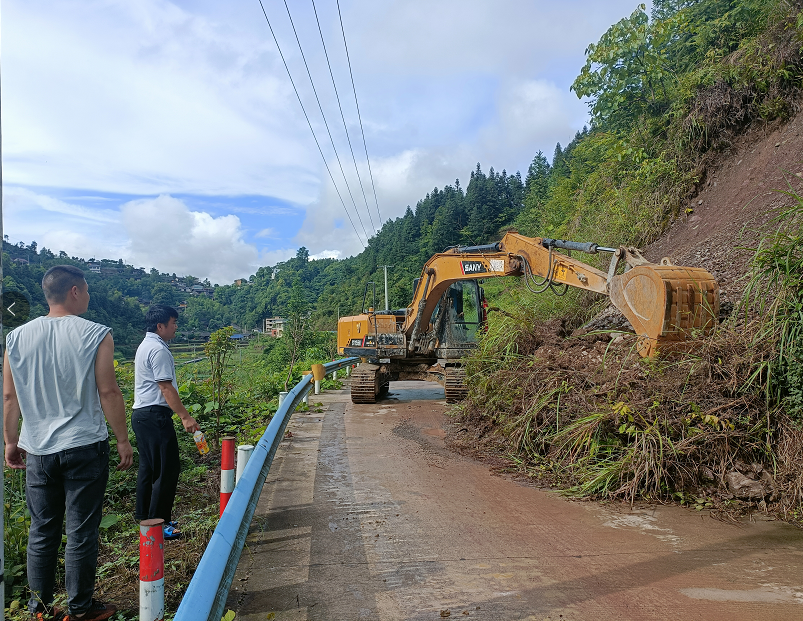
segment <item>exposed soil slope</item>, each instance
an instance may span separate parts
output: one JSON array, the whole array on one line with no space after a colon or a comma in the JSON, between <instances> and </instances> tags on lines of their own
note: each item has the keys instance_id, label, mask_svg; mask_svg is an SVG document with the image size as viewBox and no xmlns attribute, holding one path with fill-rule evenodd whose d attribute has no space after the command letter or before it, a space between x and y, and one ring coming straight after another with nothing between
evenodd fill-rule
<instances>
[{"instance_id":1,"label":"exposed soil slope","mask_svg":"<svg viewBox=\"0 0 803 621\"><path fill-rule=\"evenodd\" d=\"M746 284L745 276L752 252L739 248L754 247L761 236L758 229L766 224L778 210L792 203L792 198L780 192L793 189L799 193L803 190L803 116L799 115L785 125L773 128L756 128L748 132L737 141L731 153L722 155L701 180L699 193L684 206L683 215L675 221L661 238L646 249L645 257L656 262L666 255L677 264L703 267L713 274L720 283L722 301L734 303L740 298Z\"/></svg>"}]
</instances>

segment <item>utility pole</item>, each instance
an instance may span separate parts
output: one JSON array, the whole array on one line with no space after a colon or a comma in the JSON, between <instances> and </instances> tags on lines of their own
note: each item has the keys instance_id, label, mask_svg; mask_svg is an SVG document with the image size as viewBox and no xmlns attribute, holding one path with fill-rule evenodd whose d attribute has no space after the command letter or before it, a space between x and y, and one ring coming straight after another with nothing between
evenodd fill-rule
<instances>
[{"instance_id":1,"label":"utility pole","mask_svg":"<svg viewBox=\"0 0 803 621\"><path fill-rule=\"evenodd\" d=\"M384 269L384 281L385 303L385 311L388 311L389 309L388 286L387 273L388 268L394 267L394 265L384 265L380 266Z\"/></svg>"}]
</instances>

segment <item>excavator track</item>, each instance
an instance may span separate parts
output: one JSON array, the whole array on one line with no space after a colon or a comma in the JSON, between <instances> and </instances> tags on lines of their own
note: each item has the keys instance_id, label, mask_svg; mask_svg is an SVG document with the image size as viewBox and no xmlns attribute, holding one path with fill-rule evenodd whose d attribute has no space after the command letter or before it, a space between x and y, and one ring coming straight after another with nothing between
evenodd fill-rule
<instances>
[{"instance_id":1,"label":"excavator track","mask_svg":"<svg viewBox=\"0 0 803 621\"><path fill-rule=\"evenodd\" d=\"M351 378L351 398L353 403L375 403L380 392L379 377L379 368L374 365L370 365L360 364L353 372Z\"/></svg>"},{"instance_id":2,"label":"excavator track","mask_svg":"<svg viewBox=\"0 0 803 621\"><path fill-rule=\"evenodd\" d=\"M447 367L444 378L444 386L446 401L448 403L456 403L461 401L468 395L468 389L466 383L466 377L465 368L461 367Z\"/></svg>"}]
</instances>

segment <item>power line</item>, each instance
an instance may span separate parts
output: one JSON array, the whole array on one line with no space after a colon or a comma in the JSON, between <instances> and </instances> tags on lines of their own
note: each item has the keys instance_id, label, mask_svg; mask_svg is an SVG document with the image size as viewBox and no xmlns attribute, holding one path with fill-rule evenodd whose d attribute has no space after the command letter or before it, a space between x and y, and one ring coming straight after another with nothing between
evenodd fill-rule
<instances>
[{"instance_id":1,"label":"power line","mask_svg":"<svg viewBox=\"0 0 803 621\"><path fill-rule=\"evenodd\" d=\"M305 109L299 93L293 80L288 66L280 47L276 36L261 0L259 0L260 5L284 65L291 83L297 96L301 108L323 160L328 173L338 196L358 239L365 249L366 245L362 240L350 215L340 192L334 179L323 152Z\"/></svg>"},{"instance_id":2,"label":"power line","mask_svg":"<svg viewBox=\"0 0 803 621\"><path fill-rule=\"evenodd\" d=\"M361 219L357 206L349 185L327 121L316 89L314 85L314 81L305 56L286 0L284 2L291 25L299 47L300 52L317 102L328 134L334 151L335 156L340 168L348 191L351 197L356 213L367 240L369 237Z\"/></svg>"},{"instance_id":3,"label":"power line","mask_svg":"<svg viewBox=\"0 0 803 621\"><path fill-rule=\"evenodd\" d=\"M366 208L371 222L372 228L377 229L373 222L362 180L360 175L347 126L338 92L323 35L314 0L312 0L312 4L321 39L324 52L332 81L342 120L355 168L363 196Z\"/></svg>"},{"instance_id":4,"label":"power line","mask_svg":"<svg viewBox=\"0 0 803 621\"><path fill-rule=\"evenodd\" d=\"M367 149L367 144L365 138L363 126L359 109L351 64L347 46L341 11L339 4L339 0L337 0L338 15L340 21L349 69L356 107L365 150L368 167L375 199L376 207L379 218L380 225L382 223L374 181Z\"/></svg>"}]
</instances>

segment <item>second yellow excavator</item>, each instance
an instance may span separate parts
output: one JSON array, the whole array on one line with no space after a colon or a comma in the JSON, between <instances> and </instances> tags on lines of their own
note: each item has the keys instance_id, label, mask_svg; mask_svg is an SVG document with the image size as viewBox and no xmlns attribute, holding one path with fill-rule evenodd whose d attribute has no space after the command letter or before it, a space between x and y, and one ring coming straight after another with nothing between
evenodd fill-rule
<instances>
[{"instance_id":1,"label":"second yellow excavator","mask_svg":"<svg viewBox=\"0 0 803 621\"><path fill-rule=\"evenodd\" d=\"M674 266L666 257L658 264L650 263L633 247L608 248L596 244L526 236L513 231L505 234L501 241L493 244L452 248L429 259L415 283L413 300L406 309L392 311L364 310L360 315L339 318L337 335L339 352L348 356L359 356L363 361L355 369L351 384L351 395L353 403L374 403L393 381L412 379L439 381L444 387L447 402L460 401L466 395L465 372L460 359L476 346L477 331L485 321L485 298L479 280L493 277L514 276L524 277L530 289L537 293L551 289L562 293L567 286L606 294L629 321L639 339L638 348L641 356L653 356L661 349L670 348L685 341L694 333L705 334L714 329L719 311L719 287L713 276L702 268ZM607 273L579 261L559 250L584 252L589 254L610 253L612 257Z\"/></svg>"}]
</instances>

